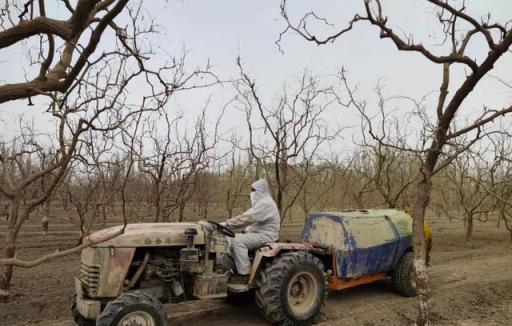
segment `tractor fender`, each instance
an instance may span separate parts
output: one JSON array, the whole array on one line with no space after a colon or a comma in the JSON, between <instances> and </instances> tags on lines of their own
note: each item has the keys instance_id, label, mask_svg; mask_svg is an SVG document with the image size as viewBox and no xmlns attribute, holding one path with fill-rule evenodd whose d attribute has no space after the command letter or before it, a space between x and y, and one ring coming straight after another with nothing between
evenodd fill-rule
<instances>
[{"instance_id":1,"label":"tractor fender","mask_svg":"<svg viewBox=\"0 0 512 326\"><path fill-rule=\"evenodd\" d=\"M262 262L266 259L278 256L283 252L296 251L314 251L316 247L312 244L308 243L272 243L263 246L256 251L255 257L252 264L251 269L249 276L249 287L252 287L256 276L262 265Z\"/></svg>"}]
</instances>

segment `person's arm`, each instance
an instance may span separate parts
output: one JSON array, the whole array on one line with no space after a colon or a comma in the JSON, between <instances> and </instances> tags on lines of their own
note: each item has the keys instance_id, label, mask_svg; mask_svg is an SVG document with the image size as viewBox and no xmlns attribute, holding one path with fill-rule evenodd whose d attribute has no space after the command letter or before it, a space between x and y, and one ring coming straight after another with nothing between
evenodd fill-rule
<instances>
[{"instance_id":1,"label":"person's arm","mask_svg":"<svg viewBox=\"0 0 512 326\"><path fill-rule=\"evenodd\" d=\"M251 215L246 212L244 212L244 213L227 220L223 223L229 228L233 228L244 227L252 224L256 222L257 222L252 215Z\"/></svg>"},{"instance_id":2,"label":"person's arm","mask_svg":"<svg viewBox=\"0 0 512 326\"><path fill-rule=\"evenodd\" d=\"M253 207L252 207L245 212L228 220L223 223L229 228L233 228L244 227L264 220L266 215L265 214L265 206L259 202Z\"/></svg>"}]
</instances>

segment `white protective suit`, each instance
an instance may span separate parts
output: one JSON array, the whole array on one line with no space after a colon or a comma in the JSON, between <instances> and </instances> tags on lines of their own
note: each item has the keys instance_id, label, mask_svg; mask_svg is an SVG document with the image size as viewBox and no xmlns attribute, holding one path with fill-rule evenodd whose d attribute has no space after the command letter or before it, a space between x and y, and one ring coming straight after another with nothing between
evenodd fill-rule
<instances>
[{"instance_id":1,"label":"white protective suit","mask_svg":"<svg viewBox=\"0 0 512 326\"><path fill-rule=\"evenodd\" d=\"M223 223L230 228L234 228L247 226L244 233L235 235L231 242L231 246L238 274L243 275L249 274L250 270L250 261L248 255L248 251L256 249L267 243L275 242L279 239L280 223L280 219L279 212L275 203L270 194L267 182L263 179L258 180L250 186L255 190L251 192L251 199L252 207L242 214L232 218Z\"/></svg>"}]
</instances>

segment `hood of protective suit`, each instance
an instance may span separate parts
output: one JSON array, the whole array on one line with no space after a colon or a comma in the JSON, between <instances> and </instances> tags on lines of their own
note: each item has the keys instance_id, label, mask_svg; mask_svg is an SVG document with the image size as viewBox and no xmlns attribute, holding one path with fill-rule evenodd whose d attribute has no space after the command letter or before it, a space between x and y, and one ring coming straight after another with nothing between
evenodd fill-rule
<instances>
[{"instance_id":1,"label":"hood of protective suit","mask_svg":"<svg viewBox=\"0 0 512 326\"><path fill-rule=\"evenodd\" d=\"M270 195L267 181L264 179L260 179L251 184L251 188L255 190L256 191L252 191L250 195L251 201L252 206L253 206L260 200L266 196Z\"/></svg>"}]
</instances>

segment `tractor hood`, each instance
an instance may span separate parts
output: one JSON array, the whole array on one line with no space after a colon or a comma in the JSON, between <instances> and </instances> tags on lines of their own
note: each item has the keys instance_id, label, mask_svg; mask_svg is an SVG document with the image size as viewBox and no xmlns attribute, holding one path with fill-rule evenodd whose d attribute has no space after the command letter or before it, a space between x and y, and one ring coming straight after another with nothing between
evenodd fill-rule
<instances>
[{"instance_id":1,"label":"tractor hood","mask_svg":"<svg viewBox=\"0 0 512 326\"><path fill-rule=\"evenodd\" d=\"M194 244L201 245L205 243L205 238L203 230L200 224L194 223L140 223L136 224L128 224L125 229L124 233L117 236L107 241L92 245L92 247L142 247L165 246L187 246L187 239L184 233L186 229L192 228L197 230L197 234L194 238ZM123 228L123 225L108 228L98 231L88 236L84 241L96 242L106 238L110 237Z\"/></svg>"}]
</instances>

